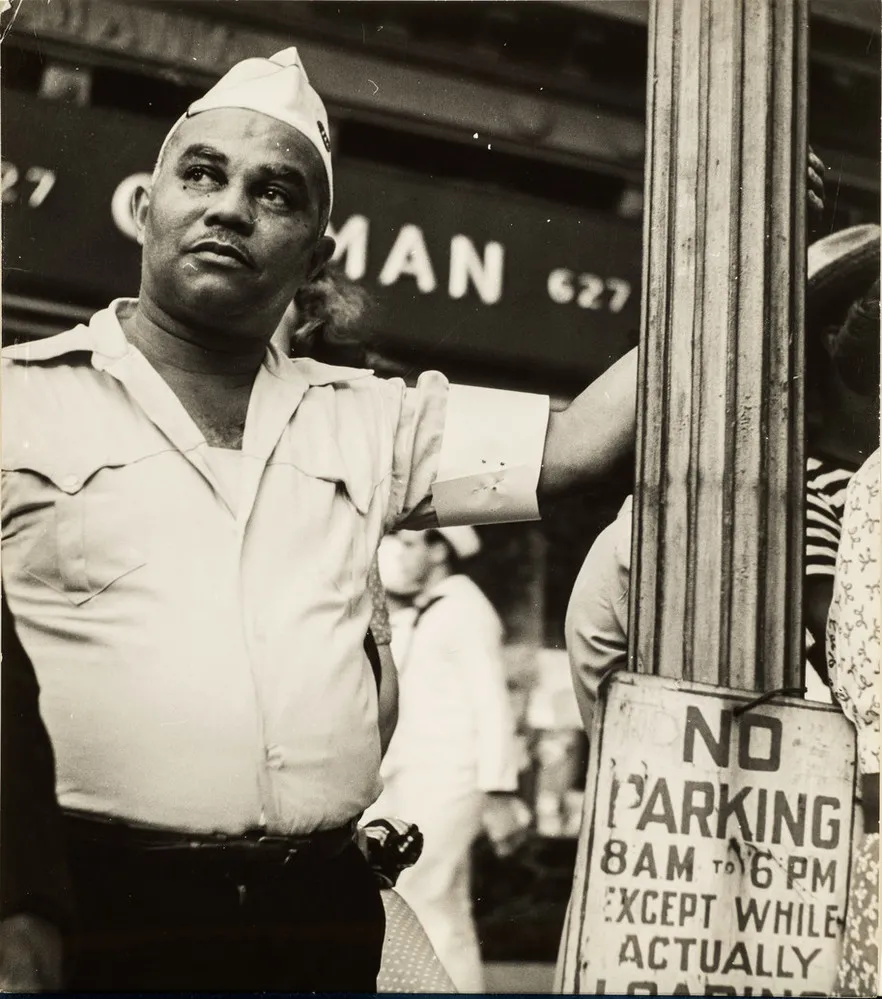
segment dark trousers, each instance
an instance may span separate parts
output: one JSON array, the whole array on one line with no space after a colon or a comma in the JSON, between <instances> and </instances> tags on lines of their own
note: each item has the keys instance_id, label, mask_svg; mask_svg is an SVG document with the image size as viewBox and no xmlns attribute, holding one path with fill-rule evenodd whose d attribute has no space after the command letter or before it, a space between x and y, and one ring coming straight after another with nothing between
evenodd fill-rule
<instances>
[{"instance_id":1,"label":"dark trousers","mask_svg":"<svg viewBox=\"0 0 882 999\"><path fill-rule=\"evenodd\" d=\"M324 991L375 992L385 927L384 911L373 873L354 844L335 857L305 857L286 864L256 862L240 856L206 859L189 852L151 852L73 839L69 848L79 924L72 941L69 986L73 991Z\"/></svg>"}]
</instances>

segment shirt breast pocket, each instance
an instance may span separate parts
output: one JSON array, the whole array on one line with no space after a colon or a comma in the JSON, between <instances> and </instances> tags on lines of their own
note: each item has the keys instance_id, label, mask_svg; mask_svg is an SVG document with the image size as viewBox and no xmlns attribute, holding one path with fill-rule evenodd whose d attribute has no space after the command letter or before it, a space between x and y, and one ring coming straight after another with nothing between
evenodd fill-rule
<instances>
[{"instance_id":1,"label":"shirt breast pocket","mask_svg":"<svg viewBox=\"0 0 882 999\"><path fill-rule=\"evenodd\" d=\"M42 461L38 458L5 473L16 477L14 492L21 504L20 513L32 542L22 554L20 569L65 596L73 605L82 605L148 563L143 548L136 541L138 491L128 487L133 484L130 465L103 460Z\"/></svg>"},{"instance_id":2,"label":"shirt breast pocket","mask_svg":"<svg viewBox=\"0 0 882 999\"><path fill-rule=\"evenodd\" d=\"M289 494L294 509L298 510L298 551L305 556L314 556L323 583L352 606L360 602L366 591L368 570L375 553L379 529L379 511L371 507L376 485L367 464L346 463L333 441L327 441L324 447L295 447L278 450L271 463L290 468L293 488Z\"/></svg>"}]
</instances>

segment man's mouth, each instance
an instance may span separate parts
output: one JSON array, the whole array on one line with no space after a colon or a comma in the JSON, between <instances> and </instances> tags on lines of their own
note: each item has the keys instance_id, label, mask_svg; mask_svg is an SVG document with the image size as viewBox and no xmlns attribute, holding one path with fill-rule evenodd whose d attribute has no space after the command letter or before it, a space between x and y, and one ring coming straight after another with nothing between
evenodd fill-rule
<instances>
[{"instance_id":1,"label":"man's mouth","mask_svg":"<svg viewBox=\"0 0 882 999\"><path fill-rule=\"evenodd\" d=\"M228 242L214 239L205 239L194 244L188 252L195 255L208 262L227 267L232 266L243 266L253 269L254 265L249 253L242 248Z\"/></svg>"}]
</instances>

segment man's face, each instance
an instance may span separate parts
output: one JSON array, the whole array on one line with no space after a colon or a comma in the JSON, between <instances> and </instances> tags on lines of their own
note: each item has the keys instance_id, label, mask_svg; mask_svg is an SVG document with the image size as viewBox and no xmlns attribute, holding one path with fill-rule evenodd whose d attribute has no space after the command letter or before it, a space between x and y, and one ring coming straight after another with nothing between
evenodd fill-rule
<instances>
[{"instance_id":1,"label":"man's face","mask_svg":"<svg viewBox=\"0 0 882 999\"><path fill-rule=\"evenodd\" d=\"M388 592L396 596L413 596L422 591L426 584L433 564L432 555L432 546L428 544L424 532L402 531L384 536L380 546L378 556L381 580Z\"/></svg>"},{"instance_id":2,"label":"man's face","mask_svg":"<svg viewBox=\"0 0 882 999\"><path fill-rule=\"evenodd\" d=\"M330 257L334 241L320 235L319 228L327 196L322 163L314 147L296 130L266 115L244 109L217 109L196 115L180 124L169 144L151 191L136 195L135 210L143 250L142 293L174 319L193 326L212 326L241 335L268 338L297 289Z\"/></svg>"}]
</instances>

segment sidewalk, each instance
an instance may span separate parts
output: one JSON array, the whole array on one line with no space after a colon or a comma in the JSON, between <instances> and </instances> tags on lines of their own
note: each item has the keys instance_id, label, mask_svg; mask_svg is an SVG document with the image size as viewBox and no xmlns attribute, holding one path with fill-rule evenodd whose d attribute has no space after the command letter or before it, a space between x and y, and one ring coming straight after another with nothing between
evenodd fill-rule
<instances>
[{"instance_id":1,"label":"sidewalk","mask_svg":"<svg viewBox=\"0 0 882 999\"><path fill-rule=\"evenodd\" d=\"M484 965L486 993L532 994L551 994L554 970L554 964L518 962L489 962Z\"/></svg>"}]
</instances>

